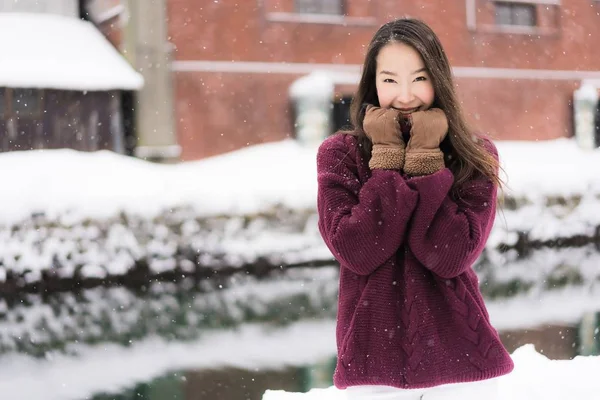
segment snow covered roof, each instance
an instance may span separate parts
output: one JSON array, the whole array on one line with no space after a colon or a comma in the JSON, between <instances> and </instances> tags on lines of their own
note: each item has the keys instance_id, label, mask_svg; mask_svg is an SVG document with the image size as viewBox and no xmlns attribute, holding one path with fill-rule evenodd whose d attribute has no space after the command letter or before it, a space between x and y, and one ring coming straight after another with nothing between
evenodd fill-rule
<instances>
[{"instance_id":1,"label":"snow covered roof","mask_svg":"<svg viewBox=\"0 0 600 400\"><path fill-rule=\"evenodd\" d=\"M103 35L90 23L78 19L48 14L0 13L0 87L19 87L73 90L108 90L115 89L136 90L143 86L143 77L137 73Z\"/></svg>"}]
</instances>

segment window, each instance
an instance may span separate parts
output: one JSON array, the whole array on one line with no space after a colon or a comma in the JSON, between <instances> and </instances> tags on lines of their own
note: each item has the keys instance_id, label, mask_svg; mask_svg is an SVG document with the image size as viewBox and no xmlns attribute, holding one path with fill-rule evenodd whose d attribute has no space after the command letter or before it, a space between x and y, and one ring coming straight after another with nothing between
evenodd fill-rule
<instances>
[{"instance_id":1,"label":"window","mask_svg":"<svg viewBox=\"0 0 600 400\"><path fill-rule=\"evenodd\" d=\"M324 14L343 15L343 0L295 0L295 12L303 14Z\"/></svg>"},{"instance_id":2,"label":"window","mask_svg":"<svg viewBox=\"0 0 600 400\"><path fill-rule=\"evenodd\" d=\"M536 27L537 25L536 8L536 4L503 2L495 2L495 19L496 25L502 25Z\"/></svg>"},{"instance_id":3,"label":"window","mask_svg":"<svg viewBox=\"0 0 600 400\"><path fill-rule=\"evenodd\" d=\"M350 105L353 97L349 95L344 95L337 101L333 102L333 113L332 134L342 129L351 127Z\"/></svg>"},{"instance_id":4,"label":"window","mask_svg":"<svg viewBox=\"0 0 600 400\"><path fill-rule=\"evenodd\" d=\"M43 91L36 89L22 89L0 88L0 118L7 119L15 117L18 118L37 118L41 116L42 112L42 107Z\"/></svg>"},{"instance_id":5,"label":"window","mask_svg":"<svg viewBox=\"0 0 600 400\"><path fill-rule=\"evenodd\" d=\"M600 147L600 101L599 101L596 106L595 123L595 147Z\"/></svg>"},{"instance_id":6,"label":"window","mask_svg":"<svg viewBox=\"0 0 600 400\"><path fill-rule=\"evenodd\" d=\"M18 117L34 117L39 115L40 107L40 100L39 91L35 89L13 89L12 98L12 112Z\"/></svg>"}]
</instances>

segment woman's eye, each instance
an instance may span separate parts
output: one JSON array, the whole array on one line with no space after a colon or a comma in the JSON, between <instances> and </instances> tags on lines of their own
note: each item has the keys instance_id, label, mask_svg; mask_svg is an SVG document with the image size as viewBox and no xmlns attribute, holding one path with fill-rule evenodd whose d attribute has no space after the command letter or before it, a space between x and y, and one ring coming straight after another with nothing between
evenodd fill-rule
<instances>
[{"instance_id":1,"label":"woman's eye","mask_svg":"<svg viewBox=\"0 0 600 400\"><path fill-rule=\"evenodd\" d=\"M394 80L390 78L388 78L384 79L384 82L387 83L395 83L395 81Z\"/></svg>"},{"instance_id":2,"label":"woman's eye","mask_svg":"<svg viewBox=\"0 0 600 400\"><path fill-rule=\"evenodd\" d=\"M420 76L416 78L415 81L424 81L428 79L424 76Z\"/></svg>"}]
</instances>

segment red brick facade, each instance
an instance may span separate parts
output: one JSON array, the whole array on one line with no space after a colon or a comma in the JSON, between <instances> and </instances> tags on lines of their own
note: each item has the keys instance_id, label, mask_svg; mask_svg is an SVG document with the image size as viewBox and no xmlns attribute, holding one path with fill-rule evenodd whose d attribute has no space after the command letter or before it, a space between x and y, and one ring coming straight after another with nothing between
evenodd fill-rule
<instances>
[{"instance_id":1,"label":"red brick facade","mask_svg":"<svg viewBox=\"0 0 600 400\"><path fill-rule=\"evenodd\" d=\"M546 139L573 135L571 97L583 78L600 79L600 52L596 49L600 36L600 2L591 0L530 0L536 4L538 27L532 30L500 29L494 24L494 0L383 0L377 1L345 0L344 16L319 22L313 17L294 13L294 0L215 1L211 0L168 0L169 40L176 48L173 69L178 140L183 150L182 158L188 160L211 156L250 145L294 136L291 108L288 89L294 81L322 64L333 64L332 68L359 68L372 35L382 23L400 16L418 17L432 26L442 40L456 74L459 93L468 117L473 125L499 139ZM338 85L335 94L352 95L353 85Z\"/></svg>"},{"instance_id":2,"label":"red brick facade","mask_svg":"<svg viewBox=\"0 0 600 400\"><path fill-rule=\"evenodd\" d=\"M123 41L123 34L122 29L118 26L119 22L119 16L115 16L115 17L103 22L98 25L98 29L103 33L112 44L115 48L120 49Z\"/></svg>"},{"instance_id":3,"label":"red brick facade","mask_svg":"<svg viewBox=\"0 0 600 400\"><path fill-rule=\"evenodd\" d=\"M126 18L125 5L123 0L84 0L83 5L88 17L117 49L121 49L123 42L122 20Z\"/></svg>"}]
</instances>

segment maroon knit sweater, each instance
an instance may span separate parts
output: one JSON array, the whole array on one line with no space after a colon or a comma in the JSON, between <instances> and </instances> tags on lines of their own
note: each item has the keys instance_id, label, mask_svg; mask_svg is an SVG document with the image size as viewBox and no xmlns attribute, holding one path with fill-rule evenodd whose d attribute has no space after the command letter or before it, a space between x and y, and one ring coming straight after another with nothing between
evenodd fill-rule
<instances>
[{"instance_id":1,"label":"maroon knit sweater","mask_svg":"<svg viewBox=\"0 0 600 400\"><path fill-rule=\"evenodd\" d=\"M328 138L321 146L317 155L319 229L327 245L341 265L336 337L339 354L333 383L339 388L360 385L384 385L402 388L423 388L443 384L483 380L509 373L513 368L513 363L492 326L478 287L478 279L471 266L483 250L495 217L497 189L488 179L473 180L460 188L460 195L457 200L449 193L453 183L453 173L447 168L428 176L410 178L396 170L370 170L360 153L356 138L350 135L339 134ZM490 149L497 156L495 147L489 141Z\"/></svg>"}]
</instances>

